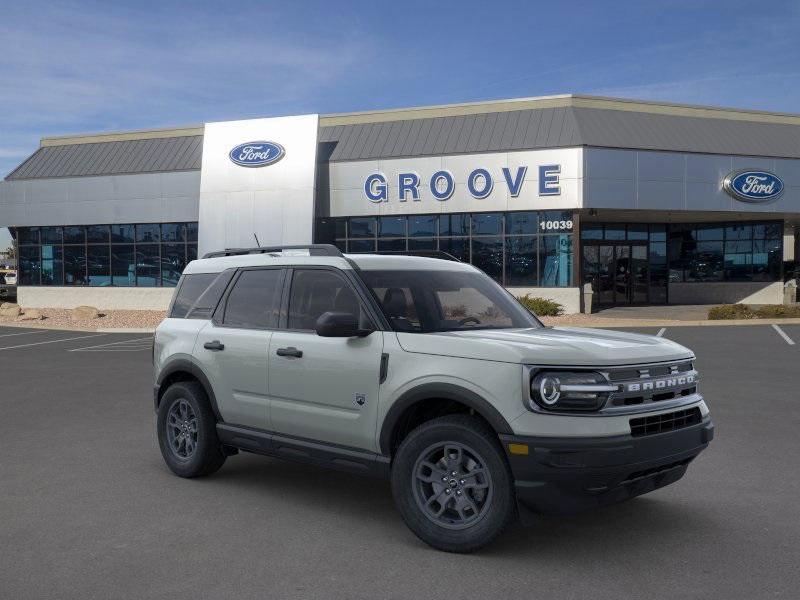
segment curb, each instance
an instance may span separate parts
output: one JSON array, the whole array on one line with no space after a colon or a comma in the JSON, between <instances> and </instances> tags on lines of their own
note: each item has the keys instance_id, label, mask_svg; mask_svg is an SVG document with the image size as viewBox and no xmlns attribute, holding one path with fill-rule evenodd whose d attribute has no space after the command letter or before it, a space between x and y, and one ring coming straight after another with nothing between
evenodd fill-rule
<instances>
[{"instance_id":1,"label":"curb","mask_svg":"<svg viewBox=\"0 0 800 600\"><path fill-rule=\"evenodd\" d=\"M727 320L688 320L684 321L670 320L620 319L613 321L609 319L602 321L570 324L554 322L545 322L546 325L554 327L612 328L623 327L700 327L733 326L781 325L791 325L800 324L800 318L773 318L771 319L749 319Z\"/></svg>"},{"instance_id":2,"label":"curb","mask_svg":"<svg viewBox=\"0 0 800 600\"><path fill-rule=\"evenodd\" d=\"M155 327L151 328L103 328L94 330L99 333L155 333Z\"/></svg>"}]
</instances>

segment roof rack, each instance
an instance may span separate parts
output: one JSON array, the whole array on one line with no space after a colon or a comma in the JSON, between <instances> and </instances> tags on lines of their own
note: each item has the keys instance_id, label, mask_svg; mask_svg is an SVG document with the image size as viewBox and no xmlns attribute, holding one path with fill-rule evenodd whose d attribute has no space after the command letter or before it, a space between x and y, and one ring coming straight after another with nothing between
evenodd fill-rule
<instances>
[{"instance_id":1,"label":"roof rack","mask_svg":"<svg viewBox=\"0 0 800 600\"><path fill-rule=\"evenodd\" d=\"M335 246L331 244L309 244L305 245L271 246L264 246L248 248L231 248L220 251L206 253L202 258L210 258L254 254L266 254L279 253L288 250L308 250L310 256L324 256L343 257L342 252Z\"/></svg>"},{"instance_id":2,"label":"roof rack","mask_svg":"<svg viewBox=\"0 0 800 600\"><path fill-rule=\"evenodd\" d=\"M377 254L382 255L403 255L416 256L446 260L457 262L462 262L461 260L453 255L441 250L410 250L406 251L378 251Z\"/></svg>"}]
</instances>

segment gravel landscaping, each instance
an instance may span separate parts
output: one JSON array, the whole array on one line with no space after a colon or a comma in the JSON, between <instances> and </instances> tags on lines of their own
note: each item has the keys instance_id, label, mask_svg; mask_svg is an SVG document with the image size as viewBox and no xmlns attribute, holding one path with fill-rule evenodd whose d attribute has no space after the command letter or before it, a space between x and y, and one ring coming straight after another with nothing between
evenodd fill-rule
<instances>
[{"instance_id":1,"label":"gravel landscaping","mask_svg":"<svg viewBox=\"0 0 800 600\"><path fill-rule=\"evenodd\" d=\"M32 309L41 314L42 318L35 320L23 320L18 317L12 317L0 316L0 325L17 325L27 327L58 328L80 330L115 329L153 329L165 318L165 311L135 310L100 310L100 317L91 319L74 319L72 310L45 308L31 309L23 309L23 318L26 310L30 313Z\"/></svg>"}]
</instances>

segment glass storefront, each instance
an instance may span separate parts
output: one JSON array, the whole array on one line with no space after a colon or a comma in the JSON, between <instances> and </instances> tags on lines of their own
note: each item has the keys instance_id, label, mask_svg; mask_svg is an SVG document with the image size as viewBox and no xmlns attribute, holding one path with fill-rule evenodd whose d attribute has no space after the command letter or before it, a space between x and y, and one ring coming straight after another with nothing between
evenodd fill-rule
<instances>
[{"instance_id":1,"label":"glass storefront","mask_svg":"<svg viewBox=\"0 0 800 600\"><path fill-rule=\"evenodd\" d=\"M668 283L740 281L766 282L782 280L783 223L779 221L690 224L647 224L583 223L581 228L582 262L582 283L591 283L595 294L595 302L599 305L628 304L662 304L668 302Z\"/></svg>"},{"instance_id":2,"label":"glass storefront","mask_svg":"<svg viewBox=\"0 0 800 600\"><path fill-rule=\"evenodd\" d=\"M176 285L186 264L197 257L197 222L140 224L16 228L14 232L19 252L19 284L38 286L91 286L96 287L119 286L155 287Z\"/></svg>"},{"instance_id":3,"label":"glass storefront","mask_svg":"<svg viewBox=\"0 0 800 600\"><path fill-rule=\"evenodd\" d=\"M573 268L573 215L571 211L527 211L521 212L467 213L433 215L409 215L374 217L347 217L320 219L317 224L316 242L333 243L343 251L351 253L397 253L442 251L479 268L506 287L571 287Z\"/></svg>"}]
</instances>

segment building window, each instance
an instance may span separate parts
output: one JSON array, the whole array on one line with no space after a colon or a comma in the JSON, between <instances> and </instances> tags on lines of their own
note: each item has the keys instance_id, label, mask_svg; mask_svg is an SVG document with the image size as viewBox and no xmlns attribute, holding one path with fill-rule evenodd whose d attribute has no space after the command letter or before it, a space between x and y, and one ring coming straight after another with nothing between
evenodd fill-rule
<instances>
[{"instance_id":1,"label":"building window","mask_svg":"<svg viewBox=\"0 0 800 600\"><path fill-rule=\"evenodd\" d=\"M20 256L20 285L152 287L176 285L185 265L197 257L197 222L160 224L126 224L50 227L27 227L14 229Z\"/></svg>"},{"instance_id":2,"label":"building window","mask_svg":"<svg viewBox=\"0 0 800 600\"><path fill-rule=\"evenodd\" d=\"M317 221L317 242L335 244L342 252L359 253L445 252L464 262L470 263L481 269L498 282L508 287L568 287L572 285L573 271L573 215L571 211L519 211L490 213L328 218Z\"/></svg>"},{"instance_id":3,"label":"building window","mask_svg":"<svg viewBox=\"0 0 800 600\"><path fill-rule=\"evenodd\" d=\"M689 225L671 225L669 233L669 277L671 282L750 281L777 281L781 279L783 232L782 222L742 222L740 223Z\"/></svg>"}]
</instances>

